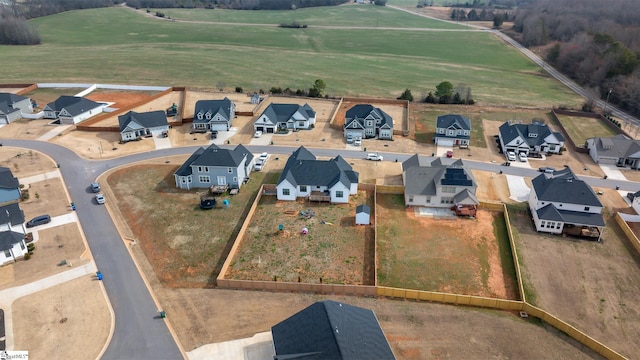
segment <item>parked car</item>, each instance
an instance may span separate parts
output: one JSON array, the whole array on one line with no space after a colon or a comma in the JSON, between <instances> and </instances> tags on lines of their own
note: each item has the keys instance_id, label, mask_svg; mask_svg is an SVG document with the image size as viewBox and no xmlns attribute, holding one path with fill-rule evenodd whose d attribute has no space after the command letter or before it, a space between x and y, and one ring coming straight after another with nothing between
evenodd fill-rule
<instances>
[{"instance_id":1,"label":"parked car","mask_svg":"<svg viewBox=\"0 0 640 360\"><path fill-rule=\"evenodd\" d=\"M254 170L257 171L261 171L263 169L264 163L262 161L258 160L255 164L254 166Z\"/></svg>"},{"instance_id":2,"label":"parked car","mask_svg":"<svg viewBox=\"0 0 640 360\"><path fill-rule=\"evenodd\" d=\"M39 215L41 216L37 216L30 220L26 223L26 227L29 228L45 224L51 222L51 217L48 215Z\"/></svg>"},{"instance_id":3,"label":"parked car","mask_svg":"<svg viewBox=\"0 0 640 360\"><path fill-rule=\"evenodd\" d=\"M105 202L105 198L103 194L100 193L95 195L96 202L99 204L104 204Z\"/></svg>"},{"instance_id":4,"label":"parked car","mask_svg":"<svg viewBox=\"0 0 640 360\"><path fill-rule=\"evenodd\" d=\"M261 153L258 159L260 161L263 163L268 159L268 153L266 152L262 152L264 153Z\"/></svg>"},{"instance_id":5,"label":"parked car","mask_svg":"<svg viewBox=\"0 0 640 360\"><path fill-rule=\"evenodd\" d=\"M354 141L354 139L352 135L348 135L346 139L347 144L352 144Z\"/></svg>"},{"instance_id":6,"label":"parked car","mask_svg":"<svg viewBox=\"0 0 640 360\"><path fill-rule=\"evenodd\" d=\"M353 145L356 146L361 146L361 139L359 138L355 138L353 142Z\"/></svg>"},{"instance_id":7,"label":"parked car","mask_svg":"<svg viewBox=\"0 0 640 360\"><path fill-rule=\"evenodd\" d=\"M554 168L550 167L540 167L539 170L540 172L547 173L552 173L556 170Z\"/></svg>"},{"instance_id":8,"label":"parked car","mask_svg":"<svg viewBox=\"0 0 640 360\"><path fill-rule=\"evenodd\" d=\"M99 184L99 183L96 182L91 184L91 188L94 193L96 193L100 192L101 188Z\"/></svg>"},{"instance_id":9,"label":"parked car","mask_svg":"<svg viewBox=\"0 0 640 360\"><path fill-rule=\"evenodd\" d=\"M216 130L212 130L211 135L211 139L216 139L218 134L218 131Z\"/></svg>"},{"instance_id":10,"label":"parked car","mask_svg":"<svg viewBox=\"0 0 640 360\"><path fill-rule=\"evenodd\" d=\"M384 158L380 155L376 153L369 153L366 158L367 160L378 161L382 161L383 159Z\"/></svg>"},{"instance_id":11,"label":"parked car","mask_svg":"<svg viewBox=\"0 0 640 360\"><path fill-rule=\"evenodd\" d=\"M256 131L254 134L254 138L258 138L261 137L262 133L262 131Z\"/></svg>"},{"instance_id":12,"label":"parked car","mask_svg":"<svg viewBox=\"0 0 640 360\"><path fill-rule=\"evenodd\" d=\"M450 150L446 152L446 157L448 158L452 158L453 156L453 151Z\"/></svg>"},{"instance_id":13,"label":"parked car","mask_svg":"<svg viewBox=\"0 0 640 360\"><path fill-rule=\"evenodd\" d=\"M527 160L527 155L524 153L522 152L518 154L519 161L524 162L528 161Z\"/></svg>"},{"instance_id":14,"label":"parked car","mask_svg":"<svg viewBox=\"0 0 640 360\"><path fill-rule=\"evenodd\" d=\"M507 151L506 155L508 160L511 161L516 161L517 159L515 153L512 151Z\"/></svg>"}]
</instances>

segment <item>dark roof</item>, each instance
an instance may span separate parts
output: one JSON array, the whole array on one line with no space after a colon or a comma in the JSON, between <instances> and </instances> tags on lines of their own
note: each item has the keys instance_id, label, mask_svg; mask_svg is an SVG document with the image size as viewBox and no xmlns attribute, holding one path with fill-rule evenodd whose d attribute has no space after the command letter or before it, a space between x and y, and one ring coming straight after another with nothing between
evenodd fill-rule
<instances>
[{"instance_id":1,"label":"dark roof","mask_svg":"<svg viewBox=\"0 0 640 360\"><path fill-rule=\"evenodd\" d=\"M294 185L324 186L331 187L339 182L348 187L352 184L358 182L358 173L352 170L352 167L340 156L330 160L316 160L314 155L301 145L289 158L278 181L278 185L285 180Z\"/></svg>"},{"instance_id":2,"label":"dark roof","mask_svg":"<svg viewBox=\"0 0 640 360\"><path fill-rule=\"evenodd\" d=\"M24 234L16 232L10 231L0 232L0 251L8 250L13 247L13 245L18 243L24 239Z\"/></svg>"},{"instance_id":3,"label":"dark roof","mask_svg":"<svg viewBox=\"0 0 640 360\"><path fill-rule=\"evenodd\" d=\"M48 107L52 110L58 112L64 109L72 115L70 116L75 116L83 113L89 110L99 107L104 104L95 102L91 100L82 97L70 96L61 96L56 100L46 105Z\"/></svg>"},{"instance_id":4,"label":"dark roof","mask_svg":"<svg viewBox=\"0 0 640 360\"><path fill-rule=\"evenodd\" d=\"M463 116L456 114L448 114L446 115L442 115L437 117L436 126L438 128L446 128L453 127L456 129L471 130L471 124L469 119Z\"/></svg>"},{"instance_id":5,"label":"dark roof","mask_svg":"<svg viewBox=\"0 0 640 360\"><path fill-rule=\"evenodd\" d=\"M533 188L539 201L544 201L602 207L602 205L592 188L582 180L578 179L568 166L563 169L556 171L552 174L540 174L532 180Z\"/></svg>"},{"instance_id":6,"label":"dark roof","mask_svg":"<svg viewBox=\"0 0 640 360\"><path fill-rule=\"evenodd\" d=\"M363 204L356 207L356 213L363 213L370 214L371 210L372 209L368 206L369 205Z\"/></svg>"},{"instance_id":7,"label":"dark roof","mask_svg":"<svg viewBox=\"0 0 640 360\"><path fill-rule=\"evenodd\" d=\"M0 207L0 224L5 224L9 223L13 226L21 224L25 222L24 214L18 203L14 203Z\"/></svg>"},{"instance_id":8,"label":"dark roof","mask_svg":"<svg viewBox=\"0 0 640 360\"><path fill-rule=\"evenodd\" d=\"M129 124L133 122L138 124L143 128L150 128L154 127L167 126L168 122L164 111L159 110L149 112L139 113L132 111L130 111L124 115L118 116L119 123L121 132L125 130Z\"/></svg>"},{"instance_id":9,"label":"dark roof","mask_svg":"<svg viewBox=\"0 0 640 360\"><path fill-rule=\"evenodd\" d=\"M202 113L204 114L209 113L211 114L211 118L215 117L216 114L220 113L227 121L231 121L231 109L233 104L231 100L226 97L221 100L200 100L196 102L195 107L193 123L208 123L211 119L206 119L204 115L202 119L198 119L197 114Z\"/></svg>"},{"instance_id":10,"label":"dark roof","mask_svg":"<svg viewBox=\"0 0 640 360\"><path fill-rule=\"evenodd\" d=\"M403 163L405 193L412 195L437 195L437 185L450 186L474 187L475 183L472 175L464 170L462 160L459 159L439 158L434 159L429 166L425 166L415 165L414 156Z\"/></svg>"},{"instance_id":11,"label":"dark roof","mask_svg":"<svg viewBox=\"0 0 640 360\"><path fill-rule=\"evenodd\" d=\"M271 328L276 355L274 360L291 359L328 360L355 360L372 359L379 360L396 359L387 341L375 315L371 310L329 300L325 300L313 304Z\"/></svg>"},{"instance_id":12,"label":"dark roof","mask_svg":"<svg viewBox=\"0 0 640 360\"><path fill-rule=\"evenodd\" d=\"M565 140L562 134L556 132L552 132L550 128L545 124L536 123L528 124L523 124L511 123L508 121L499 126L499 133L504 143L506 144L518 137L520 137L531 147L544 144L546 139L549 135L553 135L558 141L562 142ZM531 137L532 133L537 135L535 137Z\"/></svg>"},{"instance_id":13,"label":"dark roof","mask_svg":"<svg viewBox=\"0 0 640 360\"><path fill-rule=\"evenodd\" d=\"M391 128L393 128L393 118L381 109L374 106L370 104L357 104L352 107L346 111L345 116L345 123L344 127L347 128L354 121L358 122L362 126L364 127L364 119L371 115L373 117L377 120L379 118L381 122L376 127L382 126L386 124Z\"/></svg>"},{"instance_id":14,"label":"dark roof","mask_svg":"<svg viewBox=\"0 0 640 360\"><path fill-rule=\"evenodd\" d=\"M16 111L20 111L20 108L14 108L13 105L28 98L23 96L18 95L11 93L0 93L0 114L8 114L12 113Z\"/></svg>"},{"instance_id":15,"label":"dark roof","mask_svg":"<svg viewBox=\"0 0 640 360\"><path fill-rule=\"evenodd\" d=\"M603 227L605 224L602 214L598 213L592 213L576 211L563 210L559 210L552 205L554 204L548 204L536 211L537 215L540 220L563 222L565 223L579 225L596 226Z\"/></svg>"},{"instance_id":16,"label":"dark roof","mask_svg":"<svg viewBox=\"0 0 640 360\"><path fill-rule=\"evenodd\" d=\"M196 150L178 169L174 174L180 176L186 176L191 175L191 165L205 150L205 149L201 147Z\"/></svg>"},{"instance_id":17,"label":"dark roof","mask_svg":"<svg viewBox=\"0 0 640 360\"><path fill-rule=\"evenodd\" d=\"M307 104L302 105L294 104L282 104L272 103L262 112L261 116L264 115L268 117L272 122L277 123L275 124L289 121L296 112L300 112L301 115L307 120L315 117L315 111Z\"/></svg>"},{"instance_id":18,"label":"dark roof","mask_svg":"<svg viewBox=\"0 0 640 360\"><path fill-rule=\"evenodd\" d=\"M255 157L244 145L238 145L233 149L229 149L221 148L214 144L211 144L208 148L198 148L176 171L173 175L183 176L187 176L192 174L191 166L198 166L223 167L238 167L246 157L246 165Z\"/></svg>"},{"instance_id":19,"label":"dark roof","mask_svg":"<svg viewBox=\"0 0 640 360\"><path fill-rule=\"evenodd\" d=\"M10 169L6 167L0 167L0 188L11 189L15 189L19 188L19 182L17 178L13 176L13 175Z\"/></svg>"},{"instance_id":20,"label":"dark roof","mask_svg":"<svg viewBox=\"0 0 640 360\"><path fill-rule=\"evenodd\" d=\"M420 156L416 153L402 163L402 169L403 171L409 168L409 167L418 166L426 166L431 165L424 158L420 158Z\"/></svg>"},{"instance_id":21,"label":"dark roof","mask_svg":"<svg viewBox=\"0 0 640 360\"><path fill-rule=\"evenodd\" d=\"M621 133L615 136L607 138L592 138L587 141L590 147L595 147L599 157L610 157L619 159L628 158L640 158L640 141L629 138Z\"/></svg>"}]
</instances>

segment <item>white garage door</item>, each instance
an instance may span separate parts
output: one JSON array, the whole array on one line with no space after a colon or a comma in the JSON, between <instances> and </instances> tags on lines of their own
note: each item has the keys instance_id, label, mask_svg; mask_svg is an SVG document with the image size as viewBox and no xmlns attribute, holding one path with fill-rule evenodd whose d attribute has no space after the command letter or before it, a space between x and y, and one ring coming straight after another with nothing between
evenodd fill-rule
<instances>
[{"instance_id":1,"label":"white garage door","mask_svg":"<svg viewBox=\"0 0 640 360\"><path fill-rule=\"evenodd\" d=\"M225 124L212 124L211 126L211 130L223 131L227 131L227 125Z\"/></svg>"},{"instance_id":2,"label":"white garage door","mask_svg":"<svg viewBox=\"0 0 640 360\"><path fill-rule=\"evenodd\" d=\"M437 138L437 145L444 146L452 146L454 145L454 141L453 139L441 138Z\"/></svg>"}]
</instances>

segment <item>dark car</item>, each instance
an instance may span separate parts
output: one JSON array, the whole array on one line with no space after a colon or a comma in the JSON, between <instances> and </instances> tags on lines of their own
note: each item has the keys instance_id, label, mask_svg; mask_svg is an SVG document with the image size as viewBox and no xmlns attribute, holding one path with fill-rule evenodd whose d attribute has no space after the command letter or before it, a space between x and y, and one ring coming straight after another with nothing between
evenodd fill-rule
<instances>
[{"instance_id":1,"label":"dark car","mask_svg":"<svg viewBox=\"0 0 640 360\"><path fill-rule=\"evenodd\" d=\"M539 170L541 172L547 173L551 173L555 172L555 169L551 167L540 167Z\"/></svg>"},{"instance_id":2,"label":"dark car","mask_svg":"<svg viewBox=\"0 0 640 360\"><path fill-rule=\"evenodd\" d=\"M26 223L26 227L29 228L49 223L51 221L51 217L48 215L41 215L36 217L35 217Z\"/></svg>"}]
</instances>

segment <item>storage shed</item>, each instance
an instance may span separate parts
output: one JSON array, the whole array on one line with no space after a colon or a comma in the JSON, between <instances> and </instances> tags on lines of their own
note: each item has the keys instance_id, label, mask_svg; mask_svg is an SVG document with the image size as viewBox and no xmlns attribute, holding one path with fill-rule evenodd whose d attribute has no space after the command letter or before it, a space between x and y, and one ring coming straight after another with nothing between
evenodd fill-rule
<instances>
[{"instance_id":1,"label":"storage shed","mask_svg":"<svg viewBox=\"0 0 640 360\"><path fill-rule=\"evenodd\" d=\"M356 211L355 222L356 225L369 225L370 223L370 218L371 208L364 204L356 207Z\"/></svg>"}]
</instances>

